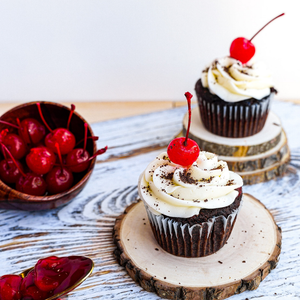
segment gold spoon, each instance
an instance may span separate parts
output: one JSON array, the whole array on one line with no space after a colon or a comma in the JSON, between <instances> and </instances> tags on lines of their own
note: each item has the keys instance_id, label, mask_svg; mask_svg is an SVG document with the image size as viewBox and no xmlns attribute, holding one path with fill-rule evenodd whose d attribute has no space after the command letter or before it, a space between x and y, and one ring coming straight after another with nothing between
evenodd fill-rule
<instances>
[{"instance_id":1,"label":"gold spoon","mask_svg":"<svg viewBox=\"0 0 300 300\"><path fill-rule=\"evenodd\" d=\"M86 280L91 274L93 272L94 266L94 262L90 258L84 257L91 261L91 266L90 270L88 270L85 276L76 282L76 283L62 291L62 292L55 294L50 297L45 299L46 300L53 300L63 296L73 290ZM21 273L18 275L20 276L24 279L29 272L35 268L33 267L25 270Z\"/></svg>"}]
</instances>

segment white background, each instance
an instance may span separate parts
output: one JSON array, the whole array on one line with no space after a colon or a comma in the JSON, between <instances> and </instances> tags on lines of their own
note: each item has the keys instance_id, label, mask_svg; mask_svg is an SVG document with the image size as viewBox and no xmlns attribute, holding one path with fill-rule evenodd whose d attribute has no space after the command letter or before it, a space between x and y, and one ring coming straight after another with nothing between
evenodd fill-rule
<instances>
[{"instance_id":1,"label":"white background","mask_svg":"<svg viewBox=\"0 0 300 300\"><path fill-rule=\"evenodd\" d=\"M264 61L273 74L275 85L279 92L277 97L283 99L300 99L300 63L299 59L300 49L300 2L295 0L225 0L53 0L0 0L0 102L40 100L65 101L155 100L184 100L183 93L188 90L193 92L195 82L200 76L202 69L215 58L228 55L231 42L237 37L241 36L250 39L256 31L271 19L282 12L287 14L271 24L252 41L256 47L255 60Z\"/></svg>"}]
</instances>

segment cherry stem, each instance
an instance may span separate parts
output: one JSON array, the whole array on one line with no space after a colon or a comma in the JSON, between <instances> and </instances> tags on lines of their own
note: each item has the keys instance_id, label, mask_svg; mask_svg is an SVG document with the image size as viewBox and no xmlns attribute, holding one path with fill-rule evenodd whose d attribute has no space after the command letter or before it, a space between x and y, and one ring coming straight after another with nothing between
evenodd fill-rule
<instances>
[{"instance_id":1,"label":"cherry stem","mask_svg":"<svg viewBox=\"0 0 300 300\"><path fill-rule=\"evenodd\" d=\"M20 130L23 130L23 127L22 129L21 123L19 118L16 118L18 125L20 128Z\"/></svg>"},{"instance_id":2,"label":"cherry stem","mask_svg":"<svg viewBox=\"0 0 300 300\"><path fill-rule=\"evenodd\" d=\"M64 165L67 167L73 167L79 165L83 163L87 163L85 162L90 161L92 160L99 155L100 155L106 152L108 148L107 146L103 148L96 151L96 153L87 160L85 161L70 165Z\"/></svg>"},{"instance_id":3,"label":"cherry stem","mask_svg":"<svg viewBox=\"0 0 300 300\"><path fill-rule=\"evenodd\" d=\"M63 163L61 154L59 146L59 145L56 141L55 146L57 150L57 153L59 158L61 169L61 173L63 173Z\"/></svg>"},{"instance_id":4,"label":"cherry stem","mask_svg":"<svg viewBox=\"0 0 300 300\"><path fill-rule=\"evenodd\" d=\"M84 125L85 132L84 143L83 151L84 149L83 154L86 149L87 141L87 137L88 125L86 122Z\"/></svg>"},{"instance_id":5,"label":"cherry stem","mask_svg":"<svg viewBox=\"0 0 300 300\"><path fill-rule=\"evenodd\" d=\"M71 104L71 110L69 116L67 126L68 131L69 129L69 127L72 116L76 108L74 104Z\"/></svg>"},{"instance_id":6,"label":"cherry stem","mask_svg":"<svg viewBox=\"0 0 300 300\"><path fill-rule=\"evenodd\" d=\"M54 131L49 127L49 126L44 118L44 117L41 110L40 103L35 104L37 105L40 116L44 124L51 133Z\"/></svg>"},{"instance_id":7,"label":"cherry stem","mask_svg":"<svg viewBox=\"0 0 300 300\"><path fill-rule=\"evenodd\" d=\"M93 139L91 140L96 141L100 138L96 136L89 136L91 137L87 137L87 139ZM75 146L75 148L81 143L85 140L83 139L81 139Z\"/></svg>"},{"instance_id":8,"label":"cherry stem","mask_svg":"<svg viewBox=\"0 0 300 300\"><path fill-rule=\"evenodd\" d=\"M1 149L5 160L7 161L7 157L6 150L5 152L2 144L1 147L2 145Z\"/></svg>"},{"instance_id":9,"label":"cherry stem","mask_svg":"<svg viewBox=\"0 0 300 300\"><path fill-rule=\"evenodd\" d=\"M1 144L1 149L4 157L5 163L6 161L6 165L9 169L8 159L7 158L7 154L5 150L4 152L4 149L2 145Z\"/></svg>"},{"instance_id":10,"label":"cherry stem","mask_svg":"<svg viewBox=\"0 0 300 300\"><path fill-rule=\"evenodd\" d=\"M8 134L9 130L7 129L3 129L0 134L0 140L1 142L3 138Z\"/></svg>"},{"instance_id":11,"label":"cherry stem","mask_svg":"<svg viewBox=\"0 0 300 300\"><path fill-rule=\"evenodd\" d=\"M3 148L4 148L7 153L10 157L19 171L22 176L25 177L26 177L26 175L20 168L17 163L15 159L12 155L11 153L3 143L0 143L2 147Z\"/></svg>"},{"instance_id":12,"label":"cherry stem","mask_svg":"<svg viewBox=\"0 0 300 300\"><path fill-rule=\"evenodd\" d=\"M268 25L276 19L284 15L284 13L281 14L274 18L262 27L249 41L251 42L258 33L260 32Z\"/></svg>"},{"instance_id":13,"label":"cherry stem","mask_svg":"<svg viewBox=\"0 0 300 300\"><path fill-rule=\"evenodd\" d=\"M11 123L1 120L0 119L0 123L11 126L12 127L19 129L22 129L20 127Z\"/></svg>"},{"instance_id":14,"label":"cherry stem","mask_svg":"<svg viewBox=\"0 0 300 300\"><path fill-rule=\"evenodd\" d=\"M184 94L187 100L188 106L188 113L189 117L188 122L188 127L186 133L186 138L183 144L185 146L187 146L188 137L190 129L191 119L191 99L193 96L191 93L187 92Z\"/></svg>"}]
</instances>

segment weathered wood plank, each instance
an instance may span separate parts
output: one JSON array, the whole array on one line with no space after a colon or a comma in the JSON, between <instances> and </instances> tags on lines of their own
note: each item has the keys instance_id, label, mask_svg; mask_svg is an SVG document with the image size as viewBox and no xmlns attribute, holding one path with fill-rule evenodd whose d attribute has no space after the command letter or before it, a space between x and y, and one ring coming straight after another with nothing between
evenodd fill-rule
<instances>
[{"instance_id":1,"label":"weathered wood plank","mask_svg":"<svg viewBox=\"0 0 300 300\"><path fill-rule=\"evenodd\" d=\"M145 300L160 299L157 295L145 291L133 282L122 267L120 267L113 256L114 246L112 239L112 233L115 217L123 212L126 206L133 202L137 194L136 187L139 175L147 165L161 150L149 152L130 157L129 153L144 147L148 149L152 144L165 145L181 130L181 121L187 108L180 108L164 112L100 123L93 125L94 133L100 136L99 147L106 145L116 147L109 150L106 156L99 156L101 163L97 164L91 180L81 194L66 206L52 211L30 212L0 210L0 275L8 273L16 273L33 265L39 258L50 255L69 255L73 254L90 256L94 261L96 266L92 276L78 289L71 293L68 299L84 300L95 299L141 299ZM233 296L232 300L257 299L288 299L297 298L300 290L300 260L299 251L300 229L300 203L299 199L300 187L300 154L299 125L300 106L288 103L274 102L273 109L280 117L288 138L291 151L291 160L286 176L272 181L251 186L246 186L244 190L262 201L273 214L277 223L282 229L282 250L278 266L261 284L257 290ZM118 157L116 161L104 162L112 155Z\"/></svg>"}]
</instances>

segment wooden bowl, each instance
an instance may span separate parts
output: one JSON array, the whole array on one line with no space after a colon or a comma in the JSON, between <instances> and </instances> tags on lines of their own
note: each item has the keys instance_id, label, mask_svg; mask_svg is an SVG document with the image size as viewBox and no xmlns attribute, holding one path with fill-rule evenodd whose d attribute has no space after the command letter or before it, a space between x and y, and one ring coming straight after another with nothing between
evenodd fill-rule
<instances>
[{"instance_id":1,"label":"wooden bowl","mask_svg":"<svg viewBox=\"0 0 300 300\"><path fill-rule=\"evenodd\" d=\"M92 173L96 161L94 158L90 164L89 168L84 172L80 173L74 173L74 184L70 189L58 194L46 196L35 196L23 193L16 190L12 187L4 183L0 179L0 209L12 209L34 211L39 210L52 209L65 204L74 198L83 189ZM40 102L32 102L23 104L8 111L0 117L0 119L17 125L16 118L22 119L31 117L36 119L43 123L39 115L36 103L41 103L42 111L46 121L52 129L60 127L66 128L70 110L71 109L58 103L38 101ZM84 123L88 123L75 111L72 117L69 129L75 136L77 143L84 138ZM97 151L96 142L88 139L86 150L92 155ZM17 133L17 129L0 123L0 131L6 128L13 133ZM92 128L88 125L88 136L93 136ZM78 146L83 147L83 144Z\"/></svg>"}]
</instances>

